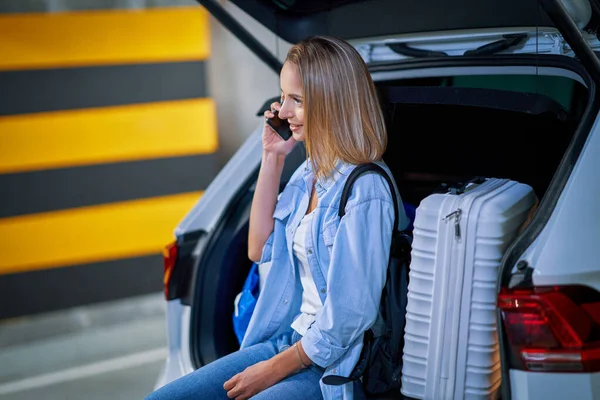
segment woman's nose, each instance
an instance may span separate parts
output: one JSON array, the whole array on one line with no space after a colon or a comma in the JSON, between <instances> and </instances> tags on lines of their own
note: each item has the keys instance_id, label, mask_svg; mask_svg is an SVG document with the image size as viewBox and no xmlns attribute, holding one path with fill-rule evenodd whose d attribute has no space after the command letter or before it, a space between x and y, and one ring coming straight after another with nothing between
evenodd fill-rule
<instances>
[{"instance_id":1,"label":"woman's nose","mask_svg":"<svg viewBox=\"0 0 600 400\"><path fill-rule=\"evenodd\" d=\"M293 111L291 107L287 101L284 101L280 108L279 115L280 118L287 119L293 117Z\"/></svg>"}]
</instances>

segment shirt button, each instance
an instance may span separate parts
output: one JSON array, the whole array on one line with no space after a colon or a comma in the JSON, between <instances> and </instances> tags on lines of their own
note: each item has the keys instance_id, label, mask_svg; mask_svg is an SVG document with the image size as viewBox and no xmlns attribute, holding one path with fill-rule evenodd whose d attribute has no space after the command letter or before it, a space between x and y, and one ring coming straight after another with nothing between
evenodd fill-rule
<instances>
[{"instance_id":1,"label":"shirt button","mask_svg":"<svg viewBox=\"0 0 600 400\"><path fill-rule=\"evenodd\" d=\"M284 304L288 304L288 300L286 298L284 301Z\"/></svg>"},{"instance_id":2,"label":"shirt button","mask_svg":"<svg viewBox=\"0 0 600 400\"><path fill-rule=\"evenodd\" d=\"M313 253L312 249L308 249L308 254L312 254Z\"/></svg>"},{"instance_id":3,"label":"shirt button","mask_svg":"<svg viewBox=\"0 0 600 400\"><path fill-rule=\"evenodd\" d=\"M324 294L326 293L326 289L324 288L323 288L319 291Z\"/></svg>"}]
</instances>

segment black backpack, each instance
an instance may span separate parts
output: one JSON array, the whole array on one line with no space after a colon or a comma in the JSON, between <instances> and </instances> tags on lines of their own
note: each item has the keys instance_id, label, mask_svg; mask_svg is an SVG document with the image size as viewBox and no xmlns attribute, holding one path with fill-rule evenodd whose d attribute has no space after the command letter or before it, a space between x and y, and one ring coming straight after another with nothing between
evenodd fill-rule
<instances>
[{"instance_id":1,"label":"black backpack","mask_svg":"<svg viewBox=\"0 0 600 400\"><path fill-rule=\"evenodd\" d=\"M348 178L343 190L339 208L339 215L341 219L345 214L345 208L352 186L359 175L369 171L377 172L385 178L390 187L394 204L395 217L387 273L387 279L382 294L379 311L379 315L373 326L365 332L362 351L359 360L349 377L333 375L326 376L321 380L328 385L340 385L357 380L362 379L362 386L366 393L374 395L384 393L394 389L399 389L401 385L402 353L404 345L404 334L408 289L410 257L412 238L411 233L398 231L398 203L393 183L385 170L376 164L371 163L360 165L354 169Z\"/></svg>"}]
</instances>

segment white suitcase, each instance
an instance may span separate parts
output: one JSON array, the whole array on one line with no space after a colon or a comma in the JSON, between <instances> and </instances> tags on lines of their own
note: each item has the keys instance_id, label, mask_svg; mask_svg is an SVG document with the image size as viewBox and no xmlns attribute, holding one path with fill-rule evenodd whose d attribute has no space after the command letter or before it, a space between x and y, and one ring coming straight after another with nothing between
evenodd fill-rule
<instances>
[{"instance_id":1,"label":"white suitcase","mask_svg":"<svg viewBox=\"0 0 600 400\"><path fill-rule=\"evenodd\" d=\"M501 375L496 326L496 283L499 265L507 247L513 241L537 200L531 186L506 179L487 178L468 185L463 192L433 194L422 200L416 211L406 319L401 392L404 396L430 400L495 399L499 397Z\"/></svg>"}]
</instances>

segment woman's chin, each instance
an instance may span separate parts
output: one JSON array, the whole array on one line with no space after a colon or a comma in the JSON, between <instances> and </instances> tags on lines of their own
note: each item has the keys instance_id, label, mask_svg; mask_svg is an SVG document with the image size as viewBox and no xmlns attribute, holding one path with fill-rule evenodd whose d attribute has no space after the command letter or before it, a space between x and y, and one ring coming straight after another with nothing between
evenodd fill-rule
<instances>
[{"instance_id":1,"label":"woman's chin","mask_svg":"<svg viewBox=\"0 0 600 400\"><path fill-rule=\"evenodd\" d=\"M303 134L303 129L301 129L297 131L292 131L292 135L295 140L298 141L304 141L305 139L304 132Z\"/></svg>"}]
</instances>

